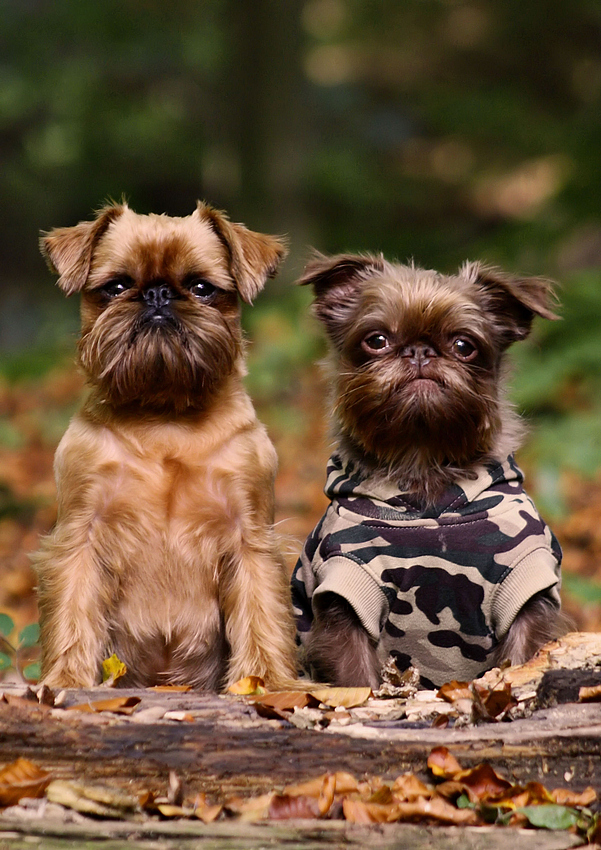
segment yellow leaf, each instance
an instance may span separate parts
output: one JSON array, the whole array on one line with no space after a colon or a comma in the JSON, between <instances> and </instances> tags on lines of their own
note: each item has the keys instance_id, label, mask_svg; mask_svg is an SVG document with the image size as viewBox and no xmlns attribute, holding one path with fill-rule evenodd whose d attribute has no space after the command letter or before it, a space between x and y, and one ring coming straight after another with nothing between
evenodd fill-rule
<instances>
[{"instance_id":1,"label":"yellow leaf","mask_svg":"<svg viewBox=\"0 0 601 850\"><path fill-rule=\"evenodd\" d=\"M265 693L264 681L261 677L255 676L248 676L236 682L228 687L228 692L237 695L242 695L246 696L251 695L261 695Z\"/></svg>"},{"instance_id":2,"label":"yellow leaf","mask_svg":"<svg viewBox=\"0 0 601 850\"><path fill-rule=\"evenodd\" d=\"M349 708L360 706L371 696L372 692L369 687L357 687L353 688L331 687L311 690L310 694L322 703L335 708L339 706Z\"/></svg>"},{"instance_id":3,"label":"yellow leaf","mask_svg":"<svg viewBox=\"0 0 601 850\"><path fill-rule=\"evenodd\" d=\"M103 679L103 683L114 683L127 672L127 667L118 657L114 652L109 658L105 659L102 663Z\"/></svg>"}]
</instances>

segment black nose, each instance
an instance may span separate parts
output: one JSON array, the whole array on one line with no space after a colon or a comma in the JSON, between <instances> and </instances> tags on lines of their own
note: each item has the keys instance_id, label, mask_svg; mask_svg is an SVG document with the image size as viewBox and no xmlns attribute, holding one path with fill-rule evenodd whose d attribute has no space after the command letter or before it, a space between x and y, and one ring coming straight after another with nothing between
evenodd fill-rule
<instances>
[{"instance_id":1,"label":"black nose","mask_svg":"<svg viewBox=\"0 0 601 850\"><path fill-rule=\"evenodd\" d=\"M159 281L147 287L143 292L142 296L144 301L148 306L157 309L165 306L178 295L170 285L163 281Z\"/></svg>"},{"instance_id":2,"label":"black nose","mask_svg":"<svg viewBox=\"0 0 601 850\"><path fill-rule=\"evenodd\" d=\"M438 352L430 345L426 343L417 343L405 347L401 352L401 357L407 357L412 365L424 365L430 362L431 359L438 357Z\"/></svg>"}]
</instances>

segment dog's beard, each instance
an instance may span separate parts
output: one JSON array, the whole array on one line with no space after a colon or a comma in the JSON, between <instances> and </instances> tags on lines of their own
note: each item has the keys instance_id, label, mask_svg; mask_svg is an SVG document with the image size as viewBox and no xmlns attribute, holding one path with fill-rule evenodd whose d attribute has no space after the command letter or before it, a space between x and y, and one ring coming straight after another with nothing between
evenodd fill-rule
<instances>
[{"instance_id":1,"label":"dog's beard","mask_svg":"<svg viewBox=\"0 0 601 850\"><path fill-rule=\"evenodd\" d=\"M335 413L341 445L369 472L375 472L400 482L402 487L429 501L436 498L448 483L459 474L470 474L470 466L490 459L503 426L503 415L511 416L498 396L498 383L486 369L477 374L441 363L431 364L427 371L420 373L400 359L391 363L368 363L358 367L341 364L336 368Z\"/></svg>"},{"instance_id":2,"label":"dog's beard","mask_svg":"<svg viewBox=\"0 0 601 850\"><path fill-rule=\"evenodd\" d=\"M135 305L119 305L118 310L111 306L100 314L90 329L82 334L79 345L80 361L91 383L106 401L116 406L137 405L150 409L182 411L191 408L203 408L211 401L217 389L233 369L242 352L242 339L237 321L229 322L219 310L198 310L184 302L169 315L158 320L149 317Z\"/></svg>"}]
</instances>

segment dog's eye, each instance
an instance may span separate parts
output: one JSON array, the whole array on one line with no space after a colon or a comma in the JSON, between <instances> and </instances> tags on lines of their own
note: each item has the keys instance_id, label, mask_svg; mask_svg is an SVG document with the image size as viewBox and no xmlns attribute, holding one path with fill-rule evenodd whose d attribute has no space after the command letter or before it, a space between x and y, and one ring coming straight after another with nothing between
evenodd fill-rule
<instances>
[{"instance_id":1,"label":"dog's eye","mask_svg":"<svg viewBox=\"0 0 601 850\"><path fill-rule=\"evenodd\" d=\"M100 291L109 298L113 298L132 288L133 284L133 280L125 275L121 277L117 277L110 280L101 287Z\"/></svg>"},{"instance_id":2,"label":"dog's eye","mask_svg":"<svg viewBox=\"0 0 601 850\"><path fill-rule=\"evenodd\" d=\"M191 294L200 299L207 299L214 295L217 289L214 285L207 281L202 279L195 279L187 286Z\"/></svg>"},{"instance_id":3,"label":"dog's eye","mask_svg":"<svg viewBox=\"0 0 601 850\"><path fill-rule=\"evenodd\" d=\"M389 348L390 345L388 337L382 333L373 333L364 338L362 342L362 347L369 353L375 353L382 352Z\"/></svg>"},{"instance_id":4,"label":"dog's eye","mask_svg":"<svg viewBox=\"0 0 601 850\"><path fill-rule=\"evenodd\" d=\"M462 360L467 361L473 360L477 356L478 351L474 344L469 339L462 337L457 337L452 344L452 352Z\"/></svg>"}]
</instances>

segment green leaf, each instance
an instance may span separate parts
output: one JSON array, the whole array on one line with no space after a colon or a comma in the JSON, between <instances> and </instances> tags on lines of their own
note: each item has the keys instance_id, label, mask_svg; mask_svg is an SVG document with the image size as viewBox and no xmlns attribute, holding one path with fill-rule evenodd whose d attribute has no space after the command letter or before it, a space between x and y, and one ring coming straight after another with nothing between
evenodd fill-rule
<instances>
[{"instance_id":1,"label":"green leaf","mask_svg":"<svg viewBox=\"0 0 601 850\"><path fill-rule=\"evenodd\" d=\"M10 668L12 665L12 661L10 657L4 653L0 652L0 671Z\"/></svg>"},{"instance_id":2,"label":"green leaf","mask_svg":"<svg viewBox=\"0 0 601 850\"><path fill-rule=\"evenodd\" d=\"M516 809L515 811L523 814L532 826L544 828L552 830L566 830L578 824L580 817L578 810L555 804L541 804Z\"/></svg>"},{"instance_id":3,"label":"green leaf","mask_svg":"<svg viewBox=\"0 0 601 850\"><path fill-rule=\"evenodd\" d=\"M23 674L27 680L33 681L37 682L41 676L41 665L38 661L28 665L23 669Z\"/></svg>"},{"instance_id":4,"label":"green leaf","mask_svg":"<svg viewBox=\"0 0 601 850\"><path fill-rule=\"evenodd\" d=\"M4 637L8 637L14 629L14 623L11 617L4 613L0 613L0 632Z\"/></svg>"},{"instance_id":5,"label":"green leaf","mask_svg":"<svg viewBox=\"0 0 601 850\"><path fill-rule=\"evenodd\" d=\"M456 799L456 806L461 809L466 808L475 808L475 806L469 799L468 794L463 793Z\"/></svg>"},{"instance_id":6,"label":"green leaf","mask_svg":"<svg viewBox=\"0 0 601 850\"><path fill-rule=\"evenodd\" d=\"M19 635L19 648L26 648L34 646L39 642L40 628L38 623L32 623L24 628Z\"/></svg>"}]
</instances>

